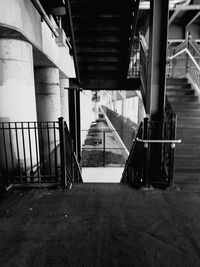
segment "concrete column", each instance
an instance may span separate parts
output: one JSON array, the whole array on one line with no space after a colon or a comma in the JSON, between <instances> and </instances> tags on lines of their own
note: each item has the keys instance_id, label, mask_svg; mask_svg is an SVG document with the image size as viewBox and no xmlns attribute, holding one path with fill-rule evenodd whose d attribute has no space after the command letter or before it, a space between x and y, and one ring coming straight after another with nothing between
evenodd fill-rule
<instances>
[{"instance_id":1,"label":"concrete column","mask_svg":"<svg viewBox=\"0 0 200 267\"><path fill-rule=\"evenodd\" d=\"M68 126L69 124L69 106L68 102L69 104L68 93L68 89L66 88L69 88L69 79L60 79L60 89L61 105L61 115L67 123Z\"/></svg>"},{"instance_id":2,"label":"concrete column","mask_svg":"<svg viewBox=\"0 0 200 267\"><path fill-rule=\"evenodd\" d=\"M58 121L58 118L61 117L61 104L60 97L59 74L59 70L56 68L49 68L43 67L35 69L36 98L37 110L37 116L39 122L52 121ZM56 151L59 144L59 135L56 130L56 137L55 137L53 129L49 129L49 131L47 131L45 122L44 125L44 129L40 129L39 134L40 157L42 162L42 170L43 174L51 174L56 171L55 166L55 159L54 161ZM56 149L55 146L55 141L56 143Z\"/></svg>"},{"instance_id":3,"label":"concrete column","mask_svg":"<svg viewBox=\"0 0 200 267\"><path fill-rule=\"evenodd\" d=\"M57 121L58 119L61 115L61 105L60 96L59 75L59 70L56 68L41 67L43 68L36 68L35 71L36 96L37 112L38 121Z\"/></svg>"},{"instance_id":4,"label":"concrete column","mask_svg":"<svg viewBox=\"0 0 200 267\"><path fill-rule=\"evenodd\" d=\"M33 61L32 46L27 42L21 40L9 39L0 39L0 105L0 118L6 118L11 121L36 121L36 112L35 89L34 82L33 65Z\"/></svg>"},{"instance_id":5,"label":"concrete column","mask_svg":"<svg viewBox=\"0 0 200 267\"><path fill-rule=\"evenodd\" d=\"M32 45L25 41L5 38L0 39L0 122L5 122L12 121L16 122L31 121L37 121L34 79L33 62ZM32 165L36 164L35 138L34 131L30 129L30 136L26 130L23 131L23 135L24 143L22 139L22 130L17 130L17 136L15 130L5 130L3 135L2 126L0 123L0 152L1 150L0 165L3 173L6 168L6 173L20 171L24 173L30 171L30 145L29 141L31 142L32 150L31 152L32 156ZM23 147L23 142L26 148L26 154L24 160ZM17 123L17 126L21 127L21 124ZM7 152L4 153L6 147ZM17 143L19 148L17 150ZM4 141L6 144L4 147Z\"/></svg>"}]
</instances>

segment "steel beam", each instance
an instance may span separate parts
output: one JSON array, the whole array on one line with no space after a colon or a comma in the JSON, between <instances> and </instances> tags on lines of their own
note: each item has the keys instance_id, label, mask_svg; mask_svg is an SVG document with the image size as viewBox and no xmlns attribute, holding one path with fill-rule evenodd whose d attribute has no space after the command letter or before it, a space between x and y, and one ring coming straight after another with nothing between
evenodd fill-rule
<instances>
[{"instance_id":1,"label":"steel beam","mask_svg":"<svg viewBox=\"0 0 200 267\"><path fill-rule=\"evenodd\" d=\"M76 98L76 89L70 89L68 90L69 98L69 128L72 140L73 140L74 150L77 155L78 148L78 143L77 130L77 115Z\"/></svg>"},{"instance_id":2,"label":"steel beam","mask_svg":"<svg viewBox=\"0 0 200 267\"><path fill-rule=\"evenodd\" d=\"M168 28L169 6L169 0L152 0L150 10L150 18L149 55L148 73L147 82L148 86L147 91L147 112L150 116L152 120L162 120L164 112L165 98L166 73L166 58L167 50Z\"/></svg>"}]
</instances>

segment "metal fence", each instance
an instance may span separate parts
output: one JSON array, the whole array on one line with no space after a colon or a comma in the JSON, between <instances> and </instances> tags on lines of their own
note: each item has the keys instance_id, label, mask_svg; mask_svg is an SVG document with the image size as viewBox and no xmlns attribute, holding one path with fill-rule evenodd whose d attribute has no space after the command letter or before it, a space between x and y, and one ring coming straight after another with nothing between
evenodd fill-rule
<instances>
[{"instance_id":1,"label":"metal fence","mask_svg":"<svg viewBox=\"0 0 200 267\"><path fill-rule=\"evenodd\" d=\"M82 166L85 167L113 167L124 166L127 158L127 155L123 146L117 142L116 137L116 133L115 131L107 130L103 130L93 129L91 127L89 131L87 131L87 135L84 143L82 147ZM82 134L86 131L82 130Z\"/></svg>"},{"instance_id":2,"label":"metal fence","mask_svg":"<svg viewBox=\"0 0 200 267\"><path fill-rule=\"evenodd\" d=\"M10 185L11 184L26 184L51 183L67 185L68 181L72 182L76 181L75 176L75 168L78 163L76 162L73 148L63 144L63 142L67 143L72 142L67 128L65 127L62 135L61 121L64 122L61 117L59 121L43 122L0 122L0 149L1 153L0 162L0 184ZM62 172L62 168L66 168L68 175ZM66 159L65 163L63 160L63 155ZM70 175L74 178L71 180L69 179ZM73 155L70 158L69 155Z\"/></svg>"}]
</instances>

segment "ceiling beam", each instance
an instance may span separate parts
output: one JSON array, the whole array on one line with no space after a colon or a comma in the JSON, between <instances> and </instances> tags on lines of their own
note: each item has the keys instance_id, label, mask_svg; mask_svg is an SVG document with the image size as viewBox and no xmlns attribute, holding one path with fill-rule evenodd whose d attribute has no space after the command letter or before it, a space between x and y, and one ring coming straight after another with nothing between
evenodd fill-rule
<instances>
[{"instance_id":1,"label":"ceiling beam","mask_svg":"<svg viewBox=\"0 0 200 267\"><path fill-rule=\"evenodd\" d=\"M80 87L84 90L139 90L139 88L141 84L140 79L121 79L103 78L82 78L81 81Z\"/></svg>"}]
</instances>

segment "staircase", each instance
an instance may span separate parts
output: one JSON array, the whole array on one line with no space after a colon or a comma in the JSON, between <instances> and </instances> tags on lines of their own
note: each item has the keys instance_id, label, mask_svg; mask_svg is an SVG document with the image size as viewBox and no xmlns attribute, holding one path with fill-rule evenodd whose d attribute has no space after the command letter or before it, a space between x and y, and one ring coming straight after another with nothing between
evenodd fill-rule
<instances>
[{"instance_id":1,"label":"staircase","mask_svg":"<svg viewBox=\"0 0 200 267\"><path fill-rule=\"evenodd\" d=\"M167 91L168 99L171 105L173 110L177 115L177 138L182 140L182 143L176 147L175 152L175 170L174 179L175 183L196 183L200 182L200 101L199 96L195 95L195 91L191 87L186 78L169 78L167 81Z\"/></svg>"}]
</instances>

